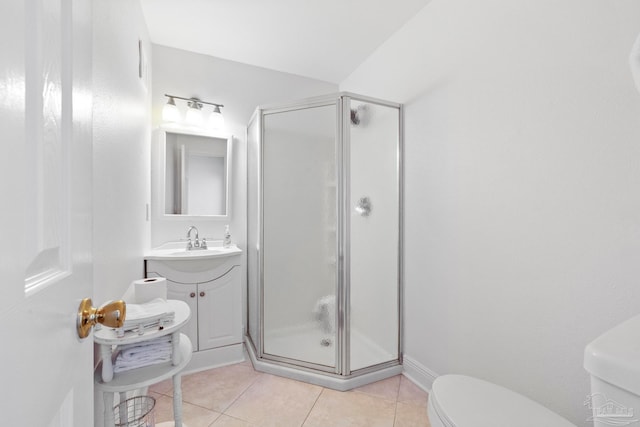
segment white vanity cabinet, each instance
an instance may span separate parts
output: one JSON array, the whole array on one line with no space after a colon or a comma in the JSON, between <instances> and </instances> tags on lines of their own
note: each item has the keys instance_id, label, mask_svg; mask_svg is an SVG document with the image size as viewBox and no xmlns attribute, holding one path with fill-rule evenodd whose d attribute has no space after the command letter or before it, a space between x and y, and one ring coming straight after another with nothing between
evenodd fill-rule
<instances>
[{"instance_id":1,"label":"white vanity cabinet","mask_svg":"<svg viewBox=\"0 0 640 427\"><path fill-rule=\"evenodd\" d=\"M167 292L167 298L181 300L187 303L194 314L194 316L183 330L195 344L194 351L200 351L242 342L241 292L239 267L236 266L223 276L208 282L195 284L181 283L168 279Z\"/></svg>"},{"instance_id":2,"label":"white vanity cabinet","mask_svg":"<svg viewBox=\"0 0 640 427\"><path fill-rule=\"evenodd\" d=\"M240 281L240 267L236 266L225 275L208 283L201 283L197 285L198 317L198 343L199 351L243 342L242 329L241 301L242 295Z\"/></svg>"},{"instance_id":3,"label":"white vanity cabinet","mask_svg":"<svg viewBox=\"0 0 640 427\"><path fill-rule=\"evenodd\" d=\"M167 298L184 301L191 309L192 317L182 330L192 342L194 351L193 357L187 369L192 370L222 365L240 361L244 358L242 348L243 337L242 326L242 294L240 272L240 255L233 255L219 258L166 260L145 259L146 277L165 277L167 281Z\"/></svg>"}]
</instances>

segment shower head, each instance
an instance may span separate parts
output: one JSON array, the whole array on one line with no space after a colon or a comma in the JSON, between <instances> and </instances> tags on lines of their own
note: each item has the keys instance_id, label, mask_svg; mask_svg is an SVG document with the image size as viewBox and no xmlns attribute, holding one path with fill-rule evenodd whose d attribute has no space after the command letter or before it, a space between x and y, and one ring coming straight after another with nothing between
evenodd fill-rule
<instances>
[{"instance_id":1,"label":"shower head","mask_svg":"<svg viewBox=\"0 0 640 427\"><path fill-rule=\"evenodd\" d=\"M356 126L360 124L360 119L358 113L356 109L352 109L350 110L351 114L351 121L352 125Z\"/></svg>"},{"instance_id":2,"label":"shower head","mask_svg":"<svg viewBox=\"0 0 640 427\"><path fill-rule=\"evenodd\" d=\"M350 110L351 116L351 124L354 126L360 126L358 125L366 126L368 119L368 107L366 104L362 104Z\"/></svg>"}]
</instances>

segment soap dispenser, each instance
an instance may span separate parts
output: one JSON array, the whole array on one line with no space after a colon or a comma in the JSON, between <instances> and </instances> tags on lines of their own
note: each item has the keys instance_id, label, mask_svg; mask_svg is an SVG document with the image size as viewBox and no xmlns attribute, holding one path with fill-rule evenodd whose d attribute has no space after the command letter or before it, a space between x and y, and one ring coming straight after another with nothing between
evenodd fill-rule
<instances>
[{"instance_id":1,"label":"soap dispenser","mask_svg":"<svg viewBox=\"0 0 640 427\"><path fill-rule=\"evenodd\" d=\"M231 246L231 235L229 229L229 225L226 225L225 228L223 244L223 247L227 248Z\"/></svg>"}]
</instances>

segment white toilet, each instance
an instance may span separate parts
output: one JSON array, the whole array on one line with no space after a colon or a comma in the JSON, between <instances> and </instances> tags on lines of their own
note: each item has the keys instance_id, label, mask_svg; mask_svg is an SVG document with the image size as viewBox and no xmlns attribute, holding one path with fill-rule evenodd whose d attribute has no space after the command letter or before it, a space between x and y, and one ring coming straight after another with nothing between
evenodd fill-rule
<instances>
[{"instance_id":1,"label":"white toilet","mask_svg":"<svg viewBox=\"0 0 640 427\"><path fill-rule=\"evenodd\" d=\"M591 375L591 393L584 405L591 408L594 427L640 425L640 316L636 316L606 332L589 344L585 349L584 362L584 367Z\"/></svg>"},{"instance_id":2,"label":"white toilet","mask_svg":"<svg viewBox=\"0 0 640 427\"><path fill-rule=\"evenodd\" d=\"M459 375L443 375L434 381L428 403L428 415L432 427L576 427L572 423L541 405L525 397L505 388L480 379ZM591 392L584 404L592 410L592 417L585 421L593 421L594 427L640 425L640 316L636 316L601 335L585 348L584 367L591 375Z\"/></svg>"},{"instance_id":3,"label":"white toilet","mask_svg":"<svg viewBox=\"0 0 640 427\"><path fill-rule=\"evenodd\" d=\"M432 427L577 427L564 418L530 399L498 385L472 377L460 375L445 375L439 377L434 381L428 401L428 416Z\"/></svg>"}]
</instances>

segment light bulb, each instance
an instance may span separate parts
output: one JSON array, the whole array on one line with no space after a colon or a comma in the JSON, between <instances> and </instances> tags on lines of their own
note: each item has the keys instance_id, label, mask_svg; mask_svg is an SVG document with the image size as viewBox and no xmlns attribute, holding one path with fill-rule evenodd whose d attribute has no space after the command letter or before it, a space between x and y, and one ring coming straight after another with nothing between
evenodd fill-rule
<instances>
[{"instance_id":1,"label":"light bulb","mask_svg":"<svg viewBox=\"0 0 640 427\"><path fill-rule=\"evenodd\" d=\"M199 108L193 106L188 109L185 117L185 121L188 125L195 126L201 126L203 121L202 113Z\"/></svg>"},{"instance_id":2,"label":"light bulb","mask_svg":"<svg viewBox=\"0 0 640 427\"><path fill-rule=\"evenodd\" d=\"M181 119L181 115L179 110L175 103L174 97L169 97L167 104L163 107L162 114L162 118L164 122L179 122Z\"/></svg>"},{"instance_id":3,"label":"light bulb","mask_svg":"<svg viewBox=\"0 0 640 427\"><path fill-rule=\"evenodd\" d=\"M213 112L210 114L209 119L209 126L213 129L220 129L225 126L224 125L224 118L222 114L221 115L220 107L216 106Z\"/></svg>"}]
</instances>

